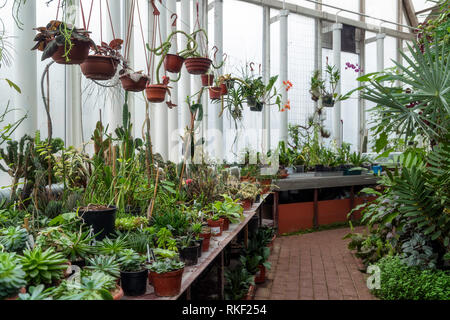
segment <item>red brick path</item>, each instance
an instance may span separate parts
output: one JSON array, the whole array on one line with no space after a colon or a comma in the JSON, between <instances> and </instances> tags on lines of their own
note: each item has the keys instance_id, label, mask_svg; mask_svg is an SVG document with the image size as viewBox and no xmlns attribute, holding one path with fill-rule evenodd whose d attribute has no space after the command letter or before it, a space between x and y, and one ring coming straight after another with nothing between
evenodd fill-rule
<instances>
[{"instance_id":1,"label":"red brick path","mask_svg":"<svg viewBox=\"0 0 450 320\"><path fill-rule=\"evenodd\" d=\"M289 237L278 237L275 242L272 253L269 260L272 264L272 268L267 274L267 279L265 283L257 286L255 299L268 300L363 300L375 299L370 293L366 285L365 275L358 270L361 264L346 247L349 240L342 240L343 236L349 232L349 228L343 228ZM362 231L361 227L356 229Z\"/></svg>"}]
</instances>

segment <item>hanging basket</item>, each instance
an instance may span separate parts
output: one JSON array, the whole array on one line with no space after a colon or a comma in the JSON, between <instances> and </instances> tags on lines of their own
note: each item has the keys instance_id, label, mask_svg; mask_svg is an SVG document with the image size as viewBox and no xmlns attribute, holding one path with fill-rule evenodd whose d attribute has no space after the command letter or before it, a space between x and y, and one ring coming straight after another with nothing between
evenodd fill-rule
<instances>
[{"instance_id":1,"label":"hanging basket","mask_svg":"<svg viewBox=\"0 0 450 320\"><path fill-rule=\"evenodd\" d=\"M225 83L221 83L220 85L221 91L221 95L226 95L228 93L228 89L226 84Z\"/></svg>"},{"instance_id":2,"label":"hanging basket","mask_svg":"<svg viewBox=\"0 0 450 320\"><path fill-rule=\"evenodd\" d=\"M221 87L211 87L210 89L209 87L209 91L210 99L213 100L217 100L221 98Z\"/></svg>"},{"instance_id":3,"label":"hanging basket","mask_svg":"<svg viewBox=\"0 0 450 320\"><path fill-rule=\"evenodd\" d=\"M185 60L183 57L173 54L167 54L164 60L164 64L166 71L173 73L179 73Z\"/></svg>"},{"instance_id":4,"label":"hanging basket","mask_svg":"<svg viewBox=\"0 0 450 320\"><path fill-rule=\"evenodd\" d=\"M257 112L261 112L263 109L263 104L261 101L257 101L257 99L256 98L252 96L247 98L247 104L250 108L251 111Z\"/></svg>"},{"instance_id":5,"label":"hanging basket","mask_svg":"<svg viewBox=\"0 0 450 320\"><path fill-rule=\"evenodd\" d=\"M93 80L108 80L114 77L116 73L118 64L119 64L119 60L110 56L96 55L89 55L85 61L80 64L81 69L86 78Z\"/></svg>"},{"instance_id":6,"label":"hanging basket","mask_svg":"<svg viewBox=\"0 0 450 320\"><path fill-rule=\"evenodd\" d=\"M156 103L161 103L165 101L167 90L168 92L168 88L166 85L158 84L154 84L152 85L148 85L145 90L146 92L147 99L149 102Z\"/></svg>"},{"instance_id":7,"label":"hanging basket","mask_svg":"<svg viewBox=\"0 0 450 320\"><path fill-rule=\"evenodd\" d=\"M324 107L326 107L330 108L334 107L335 102L332 95L326 95L325 97L324 95L322 102Z\"/></svg>"},{"instance_id":8,"label":"hanging basket","mask_svg":"<svg viewBox=\"0 0 450 320\"><path fill-rule=\"evenodd\" d=\"M65 45L59 46L56 52L52 55L52 59L59 64L71 65L80 64L85 61L89 54L90 46L90 42L75 39L71 39L72 47L70 50L68 55L69 61L66 60L65 53Z\"/></svg>"},{"instance_id":9,"label":"hanging basket","mask_svg":"<svg viewBox=\"0 0 450 320\"><path fill-rule=\"evenodd\" d=\"M209 87L213 85L214 81L214 75L212 74L202 74L201 76L202 86L205 87Z\"/></svg>"},{"instance_id":10,"label":"hanging basket","mask_svg":"<svg viewBox=\"0 0 450 320\"><path fill-rule=\"evenodd\" d=\"M137 74L141 77L136 81L136 73L132 74L127 74L121 75L120 79L124 90L132 92L139 92L143 91L146 87L148 81L148 77L144 75L140 74Z\"/></svg>"},{"instance_id":11,"label":"hanging basket","mask_svg":"<svg viewBox=\"0 0 450 320\"><path fill-rule=\"evenodd\" d=\"M185 65L188 72L189 73L195 75L206 74L210 68L211 64L212 64L212 60L202 57L196 57L194 58L187 58L185 61Z\"/></svg>"}]
</instances>

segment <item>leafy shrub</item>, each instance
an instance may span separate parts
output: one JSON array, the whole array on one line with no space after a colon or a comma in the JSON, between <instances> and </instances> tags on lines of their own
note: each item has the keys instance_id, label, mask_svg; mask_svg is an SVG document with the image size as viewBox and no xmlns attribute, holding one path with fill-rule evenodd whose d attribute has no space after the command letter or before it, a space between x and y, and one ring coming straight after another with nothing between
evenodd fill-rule
<instances>
[{"instance_id":1,"label":"leafy shrub","mask_svg":"<svg viewBox=\"0 0 450 320\"><path fill-rule=\"evenodd\" d=\"M235 268L231 270L229 269L225 271L225 278L226 282L225 287L225 298L228 300L240 300L245 296L249 289L250 285L254 285L254 276L250 273L247 270L244 266L240 265Z\"/></svg>"},{"instance_id":2,"label":"leafy shrub","mask_svg":"<svg viewBox=\"0 0 450 320\"><path fill-rule=\"evenodd\" d=\"M400 258L396 256L387 256L380 260L377 265L381 270L381 288L373 291L379 298L387 300L450 300L450 273L445 271L432 269L422 270L416 267L410 267L401 262Z\"/></svg>"}]
</instances>

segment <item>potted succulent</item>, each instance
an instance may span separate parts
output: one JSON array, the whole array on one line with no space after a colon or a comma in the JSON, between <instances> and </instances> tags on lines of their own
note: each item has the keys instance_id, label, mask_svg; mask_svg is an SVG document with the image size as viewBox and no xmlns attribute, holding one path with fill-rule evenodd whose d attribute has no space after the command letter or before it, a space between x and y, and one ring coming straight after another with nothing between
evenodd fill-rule
<instances>
[{"instance_id":1,"label":"potted succulent","mask_svg":"<svg viewBox=\"0 0 450 320\"><path fill-rule=\"evenodd\" d=\"M245 182L241 182L240 188L238 193L237 196L242 202L242 206L245 211L247 211L251 209L252 205L256 199L256 198L260 193L260 188L258 188L257 184L251 183L252 182L243 181Z\"/></svg>"},{"instance_id":2,"label":"potted succulent","mask_svg":"<svg viewBox=\"0 0 450 320\"><path fill-rule=\"evenodd\" d=\"M170 89L168 85L169 81L170 81L168 77L164 76L163 77L163 81L161 84L159 80L159 75L157 75L157 83L155 84L147 84L145 91L146 92L146 96L148 101L154 103L161 103L165 101L167 93L171 94L169 89Z\"/></svg>"},{"instance_id":3,"label":"potted succulent","mask_svg":"<svg viewBox=\"0 0 450 320\"><path fill-rule=\"evenodd\" d=\"M183 236L178 239L178 244L179 250L180 260L184 262L186 266L191 266L197 264L198 260L198 254L200 245L196 242L195 241L192 236L188 235L187 236Z\"/></svg>"},{"instance_id":4,"label":"potted succulent","mask_svg":"<svg viewBox=\"0 0 450 320\"><path fill-rule=\"evenodd\" d=\"M89 55L84 62L80 65L82 72L88 79L95 80L108 80L114 77L116 73L119 62L124 59L120 53L120 50L124 40L118 39L114 39L108 44L102 41L101 46L91 47L94 51L94 55Z\"/></svg>"},{"instance_id":5,"label":"potted succulent","mask_svg":"<svg viewBox=\"0 0 450 320\"><path fill-rule=\"evenodd\" d=\"M4 229L0 229L0 247L3 247L4 250L8 252L15 252L20 253L26 248L26 244L28 240L28 234L27 230L19 226L13 227L15 226L11 226Z\"/></svg>"},{"instance_id":6,"label":"potted succulent","mask_svg":"<svg viewBox=\"0 0 450 320\"><path fill-rule=\"evenodd\" d=\"M202 254L203 249L203 245L204 239L201 235L202 231L202 223L200 222L195 222L197 223L193 223L191 227L191 231L194 238L194 241L198 243L199 244L198 251L198 257L200 258Z\"/></svg>"},{"instance_id":7,"label":"potted succulent","mask_svg":"<svg viewBox=\"0 0 450 320\"><path fill-rule=\"evenodd\" d=\"M199 235L202 239L203 237L202 250L203 252L207 252L209 249L210 243L210 239L212 234L211 232L211 228L207 226L202 226L201 232Z\"/></svg>"},{"instance_id":8,"label":"potted succulent","mask_svg":"<svg viewBox=\"0 0 450 320\"><path fill-rule=\"evenodd\" d=\"M92 227L97 240L102 240L106 237L111 234L115 231L115 223L117 208L114 206L107 206L103 205L89 204L88 206L79 208L78 213L83 220L86 224Z\"/></svg>"},{"instance_id":9,"label":"potted succulent","mask_svg":"<svg viewBox=\"0 0 450 320\"><path fill-rule=\"evenodd\" d=\"M176 259L164 258L166 259L159 259L154 262L148 267L150 271L151 276L156 296L167 297L179 295L181 288L182 277L184 270L185 264L181 262Z\"/></svg>"},{"instance_id":10,"label":"potted succulent","mask_svg":"<svg viewBox=\"0 0 450 320\"><path fill-rule=\"evenodd\" d=\"M20 260L15 253L1 252L0 253L0 300L6 299L7 300L16 300L20 292L25 293L25 287L27 283L25 279L26 275L22 268L22 265L20 264Z\"/></svg>"},{"instance_id":11,"label":"potted succulent","mask_svg":"<svg viewBox=\"0 0 450 320\"><path fill-rule=\"evenodd\" d=\"M38 50L43 52L41 60L45 60L48 58L52 57L55 62L59 64L80 64L85 61L89 54L90 47L97 47L89 36L89 31L83 29L79 29L60 21L53 20L45 27L34 28L39 32L34 39L37 43L31 50Z\"/></svg>"},{"instance_id":12,"label":"potted succulent","mask_svg":"<svg viewBox=\"0 0 450 320\"><path fill-rule=\"evenodd\" d=\"M121 286L123 290L125 295L130 296L139 296L145 294L147 286L148 272L145 266L145 257L141 256L131 249L124 249L119 253L118 261L120 265L120 272Z\"/></svg>"},{"instance_id":13,"label":"potted succulent","mask_svg":"<svg viewBox=\"0 0 450 320\"><path fill-rule=\"evenodd\" d=\"M254 292L254 276L250 273L247 270L244 265L239 265L233 269L229 269L225 271L225 299L230 300L252 300Z\"/></svg>"},{"instance_id":14,"label":"potted succulent","mask_svg":"<svg viewBox=\"0 0 450 320\"><path fill-rule=\"evenodd\" d=\"M217 213L215 214L211 214L210 218L207 221L208 225L211 229L211 235L215 237L219 237L222 235L223 227L223 220Z\"/></svg>"}]
</instances>

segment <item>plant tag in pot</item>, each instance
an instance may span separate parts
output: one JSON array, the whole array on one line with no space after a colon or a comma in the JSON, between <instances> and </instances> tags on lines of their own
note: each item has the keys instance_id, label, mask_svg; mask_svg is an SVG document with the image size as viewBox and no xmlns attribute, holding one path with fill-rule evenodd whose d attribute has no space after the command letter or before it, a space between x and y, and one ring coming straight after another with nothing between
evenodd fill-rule
<instances>
[{"instance_id":1,"label":"plant tag in pot","mask_svg":"<svg viewBox=\"0 0 450 320\"><path fill-rule=\"evenodd\" d=\"M212 235L216 235L220 234L220 226L218 227L211 227L211 233Z\"/></svg>"}]
</instances>

